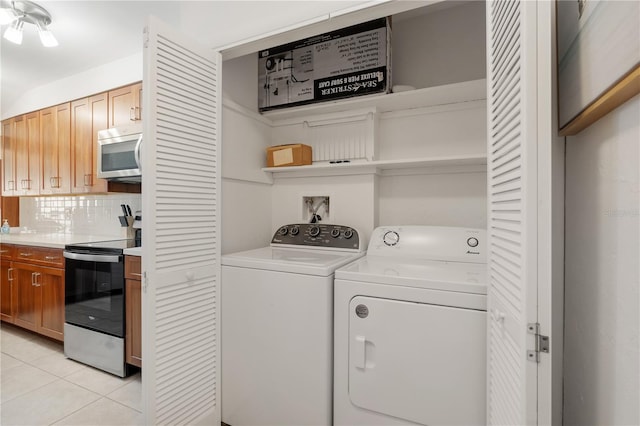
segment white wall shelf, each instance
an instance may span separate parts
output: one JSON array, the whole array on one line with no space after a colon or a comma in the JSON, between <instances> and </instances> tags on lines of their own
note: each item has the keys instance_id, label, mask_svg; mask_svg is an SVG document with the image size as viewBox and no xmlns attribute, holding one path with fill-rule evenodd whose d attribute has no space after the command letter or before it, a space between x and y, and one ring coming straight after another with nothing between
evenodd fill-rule
<instances>
[{"instance_id":1,"label":"white wall shelf","mask_svg":"<svg viewBox=\"0 0 640 426\"><path fill-rule=\"evenodd\" d=\"M486 79L475 80L395 93L371 95L318 103L296 107L286 108L264 112L263 116L274 122L285 120L292 120L318 114L326 114L365 108L375 107L378 112L394 111L459 103L486 99Z\"/></svg>"},{"instance_id":2,"label":"white wall shelf","mask_svg":"<svg viewBox=\"0 0 640 426\"><path fill-rule=\"evenodd\" d=\"M290 178L315 177L368 174L389 175L431 173L458 173L466 171L471 172L486 172L486 154L480 154L469 155L392 160L361 161L346 163L336 163L332 164L327 162L305 166L275 167L263 168L263 172L270 172L274 178Z\"/></svg>"}]
</instances>

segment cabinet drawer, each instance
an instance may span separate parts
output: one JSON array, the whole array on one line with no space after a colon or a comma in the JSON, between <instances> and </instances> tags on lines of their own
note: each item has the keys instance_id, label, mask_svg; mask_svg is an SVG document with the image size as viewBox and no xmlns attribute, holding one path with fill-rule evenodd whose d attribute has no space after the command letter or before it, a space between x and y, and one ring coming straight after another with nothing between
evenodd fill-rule
<instances>
[{"instance_id":1,"label":"cabinet drawer","mask_svg":"<svg viewBox=\"0 0 640 426\"><path fill-rule=\"evenodd\" d=\"M6 260L8 261L12 260L13 253L14 249L14 245L4 244L0 244L0 257L2 260Z\"/></svg>"},{"instance_id":2,"label":"cabinet drawer","mask_svg":"<svg viewBox=\"0 0 640 426\"><path fill-rule=\"evenodd\" d=\"M125 258L125 278L134 280L141 281L141 256L136 256L126 255Z\"/></svg>"},{"instance_id":3,"label":"cabinet drawer","mask_svg":"<svg viewBox=\"0 0 640 426\"><path fill-rule=\"evenodd\" d=\"M28 246L15 246L13 253L13 260L16 261L26 262L34 264L55 267L64 268L63 250L61 249L40 247Z\"/></svg>"}]
</instances>

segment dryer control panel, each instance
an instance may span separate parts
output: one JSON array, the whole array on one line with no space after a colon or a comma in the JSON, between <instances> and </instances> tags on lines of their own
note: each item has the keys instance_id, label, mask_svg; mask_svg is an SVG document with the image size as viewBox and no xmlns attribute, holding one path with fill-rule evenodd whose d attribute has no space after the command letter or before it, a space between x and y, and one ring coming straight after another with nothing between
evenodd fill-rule
<instances>
[{"instance_id":1,"label":"dryer control panel","mask_svg":"<svg viewBox=\"0 0 640 426\"><path fill-rule=\"evenodd\" d=\"M356 251L362 251L361 243L359 233L353 228L344 225L318 224L302 223L304 224L292 224L281 226L275 233L271 241L271 246L279 246L312 247L332 249L342 249Z\"/></svg>"},{"instance_id":2,"label":"dryer control panel","mask_svg":"<svg viewBox=\"0 0 640 426\"><path fill-rule=\"evenodd\" d=\"M373 231L367 251L367 256L381 256L396 257L408 259L416 259L478 263L486 263L486 231L482 229L455 227L427 226L380 226Z\"/></svg>"}]
</instances>

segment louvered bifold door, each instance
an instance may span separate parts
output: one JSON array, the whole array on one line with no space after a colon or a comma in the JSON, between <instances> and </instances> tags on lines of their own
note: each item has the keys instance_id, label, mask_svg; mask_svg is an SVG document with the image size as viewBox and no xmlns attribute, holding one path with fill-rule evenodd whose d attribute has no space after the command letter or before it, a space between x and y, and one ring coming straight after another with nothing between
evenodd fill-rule
<instances>
[{"instance_id":1,"label":"louvered bifold door","mask_svg":"<svg viewBox=\"0 0 640 426\"><path fill-rule=\"evenodd\" d=\"M176 33L154 18L150 18L144 34L143 102L145 106L142 159L143 239L143 333L142 356L143 408L146 425L219 424L219 337L218 320L220 219L219 200L219 140L220 130L219 55Z\"/></svg>"},{"instance_id":2,"label":"louvered bifold door","mask_svg":"<svg viewBox=\"0 0 640 426\"><path fill-rule=\"evenodd\" d=\"M533 347L533 335L527 334L527 323L536 317L536 182L537 178L536 161L536 56L535 1L490 1L487 6L488 158L488 210L489 257L488 320L487 423L494 425L536 424L536 363L527 360L527 347Z\"/></svg>"}]
</instances>

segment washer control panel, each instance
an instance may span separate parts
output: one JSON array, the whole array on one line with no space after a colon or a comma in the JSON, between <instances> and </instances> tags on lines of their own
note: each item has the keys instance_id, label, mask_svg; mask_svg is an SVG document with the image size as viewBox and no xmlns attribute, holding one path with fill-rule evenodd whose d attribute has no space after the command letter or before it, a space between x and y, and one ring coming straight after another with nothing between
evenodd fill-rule
<instances>
[{"instance_id":1,"label":"washer control panel","mask_svg":"<svg viewBox=\"0 0 640 426\"><path fill-rule=\"evenodd\" d=\"M338 249L361 250L361 244L359 234L355 229L343 225L302 223L304 224L291 224L282 226L277 229L271 241L271 246L279 246L283 245L313 247L320 247L334 249Z\"/></svg>"}]
</instances>

